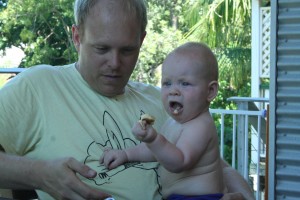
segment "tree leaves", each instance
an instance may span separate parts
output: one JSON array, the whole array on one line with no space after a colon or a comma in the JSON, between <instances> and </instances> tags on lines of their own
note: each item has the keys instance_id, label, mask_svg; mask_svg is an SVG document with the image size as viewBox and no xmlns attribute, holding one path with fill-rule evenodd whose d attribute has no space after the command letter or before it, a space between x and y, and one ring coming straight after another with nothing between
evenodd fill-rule
<instances>
[{"instance_id":1,"label":"tree leaves","mask_svg":"<svg viewBox=\"0 0 300 200\"><path fill-rule=\"evenodd\" d=\"M135 80L158 85L160 77L158 68L162 63L166 55L176 47L186 41L199 41L207 43L213 50L216 54L220 63L220 80L225 80L228 84L227 88L234 88L238 90L244 86L244 80L248 81L250 76L250 43L251 39L250 22L250 8L251 4L250 0L165 0L161 1L155 0L148 0L148 20L147 35L141 50L139 59L135 70L131 78ZM74 23L73 18L73 6L74 0L10 0L6 7L6 0L1 0L0 8L4 9L0 13L0 50L13 45L22 49L26 55L21 64L22 66L27 67L38 64L45 63L53 65L61 65L76 61L77 55L72 42L71 33L71 25Z\"/></svg>"},{"instance_id":2,"label":"tree leaves","mask_svg":"<svg viewBox=\"0 0 300 200\"><path fill-rule=\"evenodd\" d=\"M49 1L45 0L40 1L36 0L16 0L8 2L7 8L0 13L0 28L1 32L0 43L0 49L4 49L13 45L19 47L25 52L26 56L20 65L27 67L41 63L45 63L55 65L59 65L63 63L71 62L75 61L76 56L71 38L71 26L73 22L72 14L73 8L72 9L73 0L53 0ZM65 53L67 49L69 53Z\"/></svg>"},{"instance_id":3,"label":"tree leaves","mask_svg":"<svg viewBox=\"0 0 300 200\"><path fill-rule=\"evenodd\" d=\"M191 27L185 35L186 38L207 43L213 50L218 57L220 74L219 72L219 80L225 80L228 84L227 88L232 88L238 91L246 85L244 84L250 82L251 57L251 0L194 0L194 3L190 7L190 11L185 13L185 18L189 26ZM248 93L243 95L246 96L250 94ZM243 90L244 92L250 90Z\"/></svg>"}]
</instances>

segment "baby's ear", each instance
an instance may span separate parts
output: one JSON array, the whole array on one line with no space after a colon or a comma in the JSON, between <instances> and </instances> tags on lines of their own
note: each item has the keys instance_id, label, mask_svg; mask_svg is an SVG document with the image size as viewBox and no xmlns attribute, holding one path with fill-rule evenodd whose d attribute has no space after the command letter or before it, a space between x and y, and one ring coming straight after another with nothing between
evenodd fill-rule
<instances>
[{"instance_id":1,"label":"baby's ear","mask_svg":"<svg viewBox=\"0 0 300 200\"><path fill-rule=\"evenodd\" d=\"M210 102L216 97L218 92L218 88L219 86L217 81L211 81L208 86L208 92L207 101Z\"/></svg>"}]
</instances>

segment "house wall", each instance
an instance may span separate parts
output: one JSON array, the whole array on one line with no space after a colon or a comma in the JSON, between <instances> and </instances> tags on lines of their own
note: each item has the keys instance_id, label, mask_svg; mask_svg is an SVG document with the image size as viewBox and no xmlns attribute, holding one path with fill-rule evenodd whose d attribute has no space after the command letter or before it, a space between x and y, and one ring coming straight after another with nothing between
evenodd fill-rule
<instances>
[{"instance_id":1,"label":"house wall","mask_svg":"<svg viewBox=\"0 0 300 200\"><path fill-rule=\"evenodd\" d=\"M251 11L252 11L251 17L252 15L251 22L251 37L252 35L251 44L251 97L257 98L258 97L265 97L260 95L260 89L259 91L260 85L260 58L261 60L260 53L260 45L261 41L260 24L260 7L261 5L260 0L252 0L252 7Z\"/></svg>"},{"instance_id":2,"label":"house wall","mask_svg":"<svg viewBox=\"0 0 300 200\"><path fill-rule=\"evenodd\" d=\"M268 199L273 200L295 200L300 198L300 0L271 0L271 50L270 97L269 146L268 189Z\"/></svg>"}]
</instances>

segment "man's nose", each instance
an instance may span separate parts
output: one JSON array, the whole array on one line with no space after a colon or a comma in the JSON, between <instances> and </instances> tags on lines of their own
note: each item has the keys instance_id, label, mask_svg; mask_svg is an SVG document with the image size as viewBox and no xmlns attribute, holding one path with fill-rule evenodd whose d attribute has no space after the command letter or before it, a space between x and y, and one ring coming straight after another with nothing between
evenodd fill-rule
<instances>
[{"instance_id":1,"label":"man's nose","mask_svg":"<svg viewBox=\"0 0 300 200\"><path fill-rule=\"evenodd\" d=\"M110 67L114 69L119 67L121 62L121 60L120 53L118 52L111 52L110 58L110 62L108 63L110 63Z\"/></svg>"}]
</instances>

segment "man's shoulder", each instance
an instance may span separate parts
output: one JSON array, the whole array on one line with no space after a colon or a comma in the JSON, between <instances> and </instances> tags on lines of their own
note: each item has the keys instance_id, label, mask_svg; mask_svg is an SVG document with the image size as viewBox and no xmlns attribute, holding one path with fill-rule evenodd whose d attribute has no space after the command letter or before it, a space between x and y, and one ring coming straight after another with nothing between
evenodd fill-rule
<instances>
[{"instance_id":1,"label":"man's shoulder","mask_svg":"<svg viewBox=\"0 0 300 200\"><path fill-rule=\"evenodd\" d=\"M68 65L60 66L55 66L43 64L39 65L36 65L28 68L19 74L14 78L16 78L20 81L24 81L33 83L40 82L45 82L45 80L47 80L51 81L51 79L56 79L60 77L64 74L69 74L70 70L72 70L72 64Z\"/></svg>"},{"instance_id":2,"label":"man's shoulder","mask_svg":"<svg viewBox=\"0 0 300 200\"><path fill-rule=\"evenodd\" d=\"M27 88L44 89L45 87L48 88L50 83L51 84L56 83L61 85L61 81L62 77L66 77L70 74L70 70L72 70L72 65L59 66L43 65L38 65L27 68L12 79L4 86L7 87L11 86L17 89L17 88L22 89Z\"/></svg>"},{"instance_id":3,"label":"man's shoulder","mask_svg":"<svg viewBox=\"0 0 300 200\"><path fill-rule=\"evenodd\" d=\"M138 82L133 81L129 81L128 83L128 87L132 90L140 92L143 92L145 94L156 95L160 95L160 88L156 86L149 84Z\"/></svg>"},{"instance_id":4,"label":"man's shoulder","mask_svg":"<svg viewBox=\"0 0 300 200\"><path fill-rule=\"evenodd\" d=\"M20 74L33 75L43 75L43 74L47 75L51 75L52 73L56 73L60 71L62 71L62 69L69 69L71 68L73 64L66 65L60 66L56 66L44 64L40 64L42 65L36 65L26 69Z\"/></svg>"}]
</instances>

